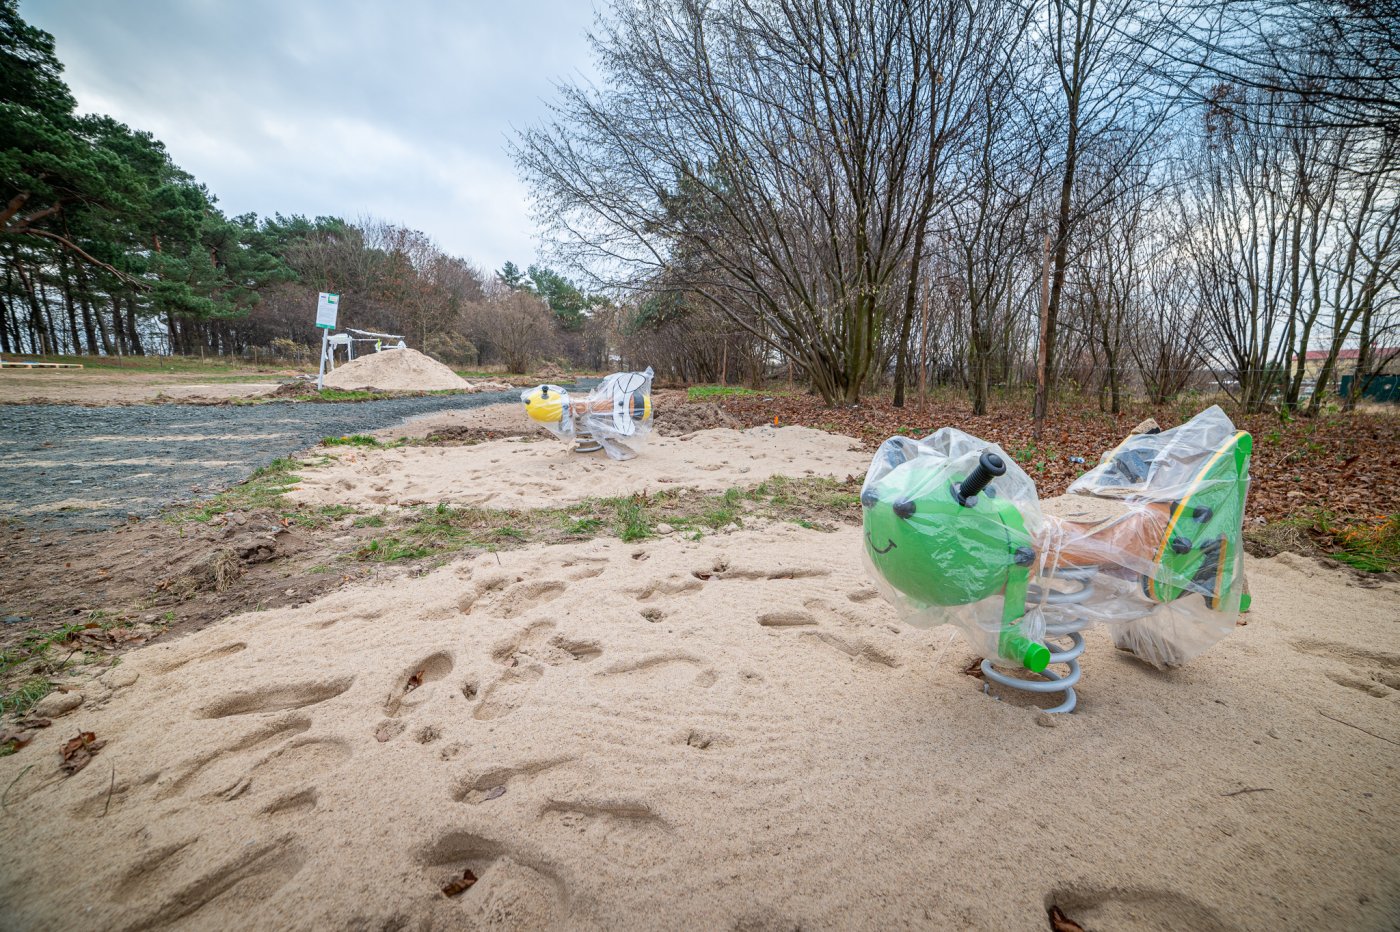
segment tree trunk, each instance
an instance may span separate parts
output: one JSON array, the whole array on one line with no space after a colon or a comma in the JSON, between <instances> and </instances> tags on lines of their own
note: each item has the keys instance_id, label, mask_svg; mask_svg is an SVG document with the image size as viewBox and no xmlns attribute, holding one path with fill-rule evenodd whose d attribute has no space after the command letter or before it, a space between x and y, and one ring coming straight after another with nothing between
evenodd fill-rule
<instances>
[{"instance_id":1,"label":"tree trunk","mask_svg":"<svg viewBox=\"0 0 1400 932\"><path fill-rule=\"evenodd\" d=\"M11 301L8 294L0 296L0 353L9 354L15 351L11 347L9 322L11 315L10 305Z\"/></svg>"},{"instance_id":2,"label":"tree trunk","mask_svg":"<svg viewBox=\"0 0 1400 932\"><path fill-rule=\"evenodd\" d=\"M77 323L70 266L65 253L61 253L60 270L63 297L68 321L70 339L72 344L72 352L76 355L80 355L83 351Z\"/></svg>"},{"instance_id":3,"label":"tree trunk","mask_svg":"<svg viewBox=\"0 0 1400 932\"><path fill-rule=\"evenodd\" d=\"M1033 411L1033 437L1038 441L1041 437L1044 423L1048 409L1049 369L1051 362L1050 336L1048 276L1049 266L1048 254L1050 241L1048 234L1043 240L1040 312L1040 330L1037 360L1036 390Z\"/></svg>"},{"instance_id":4,"label":"tree trunk","mask_svg":"<svg viewBox=\"0 0 1400 932\"><path fill-rule=\"evenodd\" d=\"M51 351L50 337L45 326L42 309L37 296L33 276L27 274L23 265L18 265L17 270L27 298L30 310L30 321L29 326L31 337L30 342L32 351L47 356Z\"/></svg>"},{"instance_id":5,"label":"tree trunk","mask_svg":"<svg viewBox=\"0 0 1400 932\"><path fill-rule=\"evenodd\" d=\"M129 295L127 301L127 327L131 343L133 354L138 355L146 355L140 339L137 323L136 310L136 304L134 295Z\"/></svg>"},{"instance_id":6,"label":"tree trunk","mask_svg":"<svg viewBox=\"0 0 1400 932\"><path fill-rule=\"evenodd\" d=\"M931 293L926 290L921 309L920 349L919 358L920 362L918 383L919 399L919 413L923 414L927 400L928 344L928 323L931 300Z\"/></svg>"},{"instance_id":7,"label":"tree trunk","mask_svg":"<svg viewBox=\"0 0 1400 932\"><path fill-rule=\"evenodd\" d=\"M111 295L112 305L112 316L114 340L117 356L127 355L130 349L126 339L125 330L123 324L123 317L120 302L120 297L115 293Z\"/></svg>"}]
</instances>

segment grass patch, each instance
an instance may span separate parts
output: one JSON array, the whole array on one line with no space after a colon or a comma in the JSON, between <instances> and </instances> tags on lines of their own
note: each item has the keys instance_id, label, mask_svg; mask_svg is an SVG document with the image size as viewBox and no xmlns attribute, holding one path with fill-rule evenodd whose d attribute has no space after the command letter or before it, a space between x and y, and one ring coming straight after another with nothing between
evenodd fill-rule
<instances>
[{"instance_id":1,"label":"grass patch","mask_svg":"<svg viewBox=\"0 0 1400 932\"><path fill-rule=\"evenodd\" d=\"M327 389L322 389L314 395L307 397L308 401L334 402L383 400L396 397L396 393L357 389L353 390Z\"/></svg>"},{"instance_id":2,"label":"grass patch","mask_svg":"<svg viewBox=\"0 0 1400 932\"><path fill-rule=\"evenodd\" d=\"M1364 572L1379 572L1400 571L1400 514L1385 515L1357 519L1320 508L1306 515L1291 520L1302 522L1331 558Z\"/></svg>"},{"instance_id":3,"label":"grass patch","mask_svg":"<svg viewBox=\"0 0 1400 932\"><path fill-rule=\"evenodd\" d=\"M1044 473L1050 463L1058 461L1065 455L1055 445L1048 443L1037 444L1033 441L1023 446L1010 450L1012 457L1029 472Z\"/></svg>"},{"instance_id":4,"label":"grass patch","mask_svg":"<svg viewBox=\"0 0 1400 932\"><path fill-rule=\"evenodd\" d=\"M0 715L24 715L53 690L53 683L41 677L35 677L26 680L13 690L0 694Z\"/></svg>"},{"instance_id":5,"label":"grass patch","mask_svg":"<svg viewBox=\"0 0 1400 932\"><path fill-rule=\"evenodd\" d=\"M629 542L645 539L652 536L653 527L647 513L645 496L635 495L617 502L615 528L621 540Z\"/></svg>"},{"instance_id":6,"label":"grass patch","mask_svg":"<svg viewBox=\"0 0 1400 932\"><path fill-rule=\"evenodd\" d=\"M51 678L73 666L112 659L89 639L81 637L85 632L106 631L131 626L131 620L100 610L93 610L83 620L73 621L49 630L31 629L21 641L0 653L0 715L24 713L52 690Z\"/></svg>"},{"instance_id":7,"label":"grass patch","mask_svg":"<svg viewBox=\"0 0 1400 932\"><path fill-rule=\"evenodd\" d=\"M431 555L435 552L433 547L420 544L406 542L397 537L388 537L382 540L376 539L371 541L357 552L357 556L362 560L369 562L394 562L404 560L412 560Z\"/></svg>"},{"instance_id":8,"label":"grass patch","mask_svg":"<svg viewBox=\"0 0 1400 932\"><path fill-rule=\"evenodd\" d=\"M665 491L651 495L593 499L559 508L521 510L437 505L381 516L360 516L356 525L386 528L388 532L355 552L356 559L368 562L394 562L439 556L467 550L494 550L541 543L558 543L611 536L629 543L654 538L656 525L666 523L685 535L710 532L757 517L793 522L822 531L838 523L860 523L859 483L820 478L790 479L777 476L751 488L732 487L721 493Z\"/></svg>"},{"instance_id":9,"label":"grass patch","mask_svg":"<svg viewBox=\"0 0 1400 932\"><path fill-rule=\"evenodd\" d=\"M356 513L356 509L350 506L335 504L312 509L300 509L295 512L292 519L297 525L309 528L318 529L323 528L335 521Z\"/></svg>"},{"instance_id":10,"label":"grass patch","mask_svg":"<svg viewBox=\"0 0 1400 932\"><path fill-rule=\"evenodd\" d=\"M1324 508L1314 508L1288 518L1245 531L1246 540L1265 556L1287 551L1317 554L1337 561L1360 571L1373 573L1400 572L1400 514L1360 517L1338 513Z\"/></svg>"},{"instance_id":11,"label":"grass patch","mask_svg":"<svg viewBox=\"0 0 1400 932\"><path fill-rule=\"evenodd\" d=\"M396 443L385 443L371 436L362 434L355 434L337 437L325 437L320 441L321 445L330 447L341 446L364 447L376 448L396 446Z\"/></svg>"},{"instance_id":12,"label":"grass patch","mask_svg":"<svg viewBox=\"0 0 1400 932\"><path fill-rule=\"evenodd\" d=\"M167 520L178 522L194 521L204 523L215 517L231 511L265 509L285 514L295 511L283 496L302 479L293 470L306 465L314 465L289 458L279 458L252 473L247 480L219 494L212 499L189 508L176 510L166 516Z\"/></svg>"},{"instance_id":13,"label":"grass patch","mask_svg":"<svg viewBox=\"0 0 1400 932\"><path fill-rule=\"evenodd\" d=\"M687 389L687 401L698 401L733 396L751 396L772 397L785 396L787 392L778 392L762 391L741 387L733 386L704 385L700 386L692 386Z\"/></svg>"},{"instance_id":14,"label":"grass patch","mask_svg":"<svg viewBox=\"0 0 1400 932\"><path fill-rule=\"evenodd\" d=\"M587 537L594 537L604 526L604 522L600 519L592 517L576 518L565 516L562 523L566 534Z\"/></svg>"}]
</instances>

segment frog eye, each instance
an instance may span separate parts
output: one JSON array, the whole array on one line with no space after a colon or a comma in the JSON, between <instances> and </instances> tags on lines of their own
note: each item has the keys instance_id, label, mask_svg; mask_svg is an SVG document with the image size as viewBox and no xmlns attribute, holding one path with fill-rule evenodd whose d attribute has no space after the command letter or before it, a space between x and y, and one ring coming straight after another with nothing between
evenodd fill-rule
<instances>
[{"instance_id":1,"label":"frog eye","mask_svg":"<svg viewBox=\"0 0 1400 932\"><path fill-rule=\"evenodd\" d=\"M879 502L879 498L873 489L866 489L861 492L860 500L863 507L868 508L874 507Z\"/></svg>"},{"instance_id":2,"label":"frog eye","mask_svg":"<svg viewBox=\"0 0 1400 932\"><path fill-rule=\"evenodd\" d=\"M916 511L915 503L911 500L907 499L902 499L892 506L894 513L901 518L907 518L913 515Z\"/></svg>"}]
</instances>

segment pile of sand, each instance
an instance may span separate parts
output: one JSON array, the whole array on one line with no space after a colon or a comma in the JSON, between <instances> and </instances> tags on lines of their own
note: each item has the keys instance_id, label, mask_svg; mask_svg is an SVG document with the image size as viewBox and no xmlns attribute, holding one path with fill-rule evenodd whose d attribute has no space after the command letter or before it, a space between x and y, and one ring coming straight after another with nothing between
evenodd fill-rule
<instances>
[{"instance_id":1,"label":"pile of sand","mask_svg":"<svg viewBox=\"0 0 1400 932\"><path fill-rule=\"evenodd\" d=\"M863 576L858 529L820 532L775 524L697 541L600 541L469 556L422 577L358 585L299 608L252 612L180 639L134 651L27 749L0 761L6 865L0 876L7 926L30 929L107 928L831 928L1046 929L1052 903L1088 929L1388 928L1397 914L1396 839L1400 834L1397 589L1353 589L1346 576L1291 558L1249 563L1256 608L1247 625L1186 668L1161 673L1115 651L1100 629L1089 634L1079 712L1055 719L963 672L974 657L950 630L903 627ZM82 730L107 742L83 771L62 777L57 747ZM477 882L450 898L441 891L468 870Z\"/></svg>"},{"instance_id":2,"label":"pile of sand","mask_svg":"<svg viewBox=\"0 0 1400 932\"><path fill-rule=\"evenodd\" d=\"M341 389L370 389L384 391L470 390L473 386L446 366L415 350L403 349L367 354L338 367L323 380L326 387Z\"/></svg>"},{"instance_id":3,"label":"pile of sand","mask_svg":"<svg viewBox=\"0 0 1400 932\"><path fill-rule=\"evenodd\" d=\"M721 490L736 485L754 485L772 476L864 476L870 457L849 437L796 426L706 430L682 438L649 436L635 459L618 463L600 454L575 454L568 443L556 440L496 440L465 446L356 450L327 465L297 470L302 480L289 496L295 501L312 505L405 506L442 503L500 508L545 508L592 498L683 488ZM525 423L523 410L517 408L520 423Z\"/></svg>"}]
</instances>

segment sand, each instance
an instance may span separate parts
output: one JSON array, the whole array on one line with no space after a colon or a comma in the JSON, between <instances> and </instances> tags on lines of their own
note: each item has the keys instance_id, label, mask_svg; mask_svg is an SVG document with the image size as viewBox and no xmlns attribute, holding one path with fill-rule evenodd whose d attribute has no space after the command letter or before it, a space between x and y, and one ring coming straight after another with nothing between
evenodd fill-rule
<instances>
[{"instance_id":1,"label":"sand","mask_svg":"<svg viewBox=\"0 0 1400 932\"><path fill-rule=\"evenodd\" d=\"M299 470L302 481L290 495L293 500L311 505L406 506L442 503L500 508L544 508L600 497L683 488L721 490L737 484L755 484L778 473L794 477L863 475L870 458L852 438L803 427L760 427L747 430L720 429L703 431L682 438L649 436L636 459L618 463L598 454L574 454L569 443L537 436L458 446L358 450L340 455L333 464Z\"/></svg>"},{"instance_id":2,"label":"sand","mask_svg":"<svg viewBox=\"0 0 1400 932\"><path fill-rule=\"evenodd\" d=\"M401 349L367 354L338 366L323 379L326 387L348 390L367 389L386 391L420 391L443 390L487 391L503 390L510 387L502 383L479 383L475 385L460 377L448 367L415 350Z\"/></svg>"},{"instance_id":3,"label":"sand","mask_svg":"<svg viewBox=\"0 0 1400 932\"><path fill-rule=\"evenodd\" d=\"M953 629L903 626L864 576L857 528L828 532L750 521L746 529L689 542L675 535L634 544L609 539L467 556L422 575L354 584L300 607L251 612L129 653L118 667L49 703L77 706L0 766L0 926L7 928L783 929L908 928L1045 931L1051 903L1090 930L1387 929L1400 919L1400 586L1358 587L1353 576L1292 555L1248 563L1255 608L1245 625L1185 668L1161 673L1114 649L1102 629L1089 632L1077 713L1051 718L1020 694L991 693L965 671L974 655ZM82 729L107 742L83 771L62 777L57 748ZM695 465L779 446L726 449L700 434ZM548 443L495 445L514 471ZM456 898L440 891L467 870L480 879ZM669 454L656 443L621 469ZM398 469L429 470L434 458L403 459ZM589 472L585 486L613 481Z\"/></svg>"}]
</instances>

